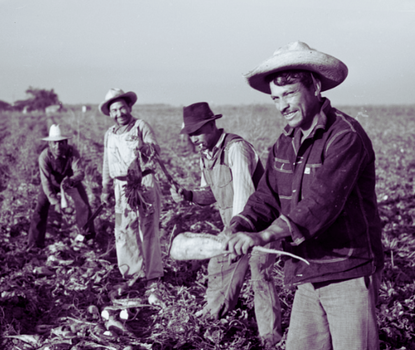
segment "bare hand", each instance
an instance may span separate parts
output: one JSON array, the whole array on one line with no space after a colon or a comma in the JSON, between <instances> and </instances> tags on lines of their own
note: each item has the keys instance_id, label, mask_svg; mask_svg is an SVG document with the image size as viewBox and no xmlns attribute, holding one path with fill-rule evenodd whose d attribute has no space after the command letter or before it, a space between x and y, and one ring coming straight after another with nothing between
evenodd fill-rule
<instances>
[{"instance_id":1,"label":"bare hand","mask_svg":"<svg viewBox=\"0 0 415 350\"><path fill-rule=\"evenodd\" d=\"M249 232L238 232L230 237L230 239L225 243L227 248L226 250L233 254L242 255L247 254L250 249L255 246L260 245L264 245L263 239L261 237L259 233Z\"/></svg>"},{"instance_id":2,"label":"bare hand","mask_svg":"<svg viewBox=\"0 0 415 350\"><path fill-rule=\"evenodd\" d=\"M61 208L60 203L56 203L54 206L54 209L56 213L61 213Z\"/></svg>"},{"instance_id":3,"label":"bare hand","mask_svg":"<svg viewBox=\"0 0 415 350\"><path fill-rule=\"evenodd\" d=\"M61 186L62 186L64 190L66 190L73 187L73 184L69 177L65 177L62 181Z\"/></svg>"}]
</instances>

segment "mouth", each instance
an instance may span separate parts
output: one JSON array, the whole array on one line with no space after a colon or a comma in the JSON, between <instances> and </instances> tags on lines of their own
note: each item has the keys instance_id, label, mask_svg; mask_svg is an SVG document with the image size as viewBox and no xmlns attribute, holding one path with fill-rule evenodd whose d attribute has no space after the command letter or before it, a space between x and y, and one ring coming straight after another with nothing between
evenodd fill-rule
<instances>
[{"instance_id":1,"label":"mouth","mask_svg":"<svg viewBox=\"0 0 415 350\"><path fill-rule=\"evenodd\" d=\"M293 119L296 113L297 112L287 112L283 114L284 118L289 121L289 120Z\"/></svg>"}]
</instances>

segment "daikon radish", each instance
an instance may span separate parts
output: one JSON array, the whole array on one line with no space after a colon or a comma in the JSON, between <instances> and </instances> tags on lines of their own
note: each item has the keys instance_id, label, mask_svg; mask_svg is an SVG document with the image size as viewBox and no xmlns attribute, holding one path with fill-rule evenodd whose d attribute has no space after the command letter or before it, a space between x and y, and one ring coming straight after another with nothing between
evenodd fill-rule
<instances>
[{"instance_id":1,"label":"daikon radish","mask_svg":"<svg viewBox=\"0 0 415 350\"><path fill-rule=\"evenodd\" d=\"M225 236L219 237L208 234L201 234L186 232L177 235L172 241L169 253L170 257L176 260L200 260L209 259L216 256L224 254L229 254L230 252L224 250L224 243L226 240ZM279 250L265 248L260 246L256 246L251 249L270 254L286 255L304 262L308 265L311 265L307 260L291 253Z\"/></svg>"},{"instance_id":2,"label":"daikon radish","mask_svg":"<svg viewBox=\"0 0 415 350\"><path fill-rule=\"evenodd\" d=\"M170 249L170 256L176 260L199 260L210 259L210 258L224 253L223 245L224 239L222 239L213 235L205 234L200 234L188 232L178 234L173 240Z\"/></svg>"}]
</instances>

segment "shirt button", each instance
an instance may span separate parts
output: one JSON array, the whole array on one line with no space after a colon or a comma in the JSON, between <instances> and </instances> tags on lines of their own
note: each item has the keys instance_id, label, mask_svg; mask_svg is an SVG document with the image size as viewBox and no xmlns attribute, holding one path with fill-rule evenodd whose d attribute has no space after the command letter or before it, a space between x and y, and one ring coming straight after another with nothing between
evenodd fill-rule
<instances>
[{"instance_id":1,"label":"shirt button","mask_svg":"<svg viewBox=\"0 0 415 350\"><path fill-rule=\"evenodd\" d=\"M295 189L291 192L295 193L297 191Z\"/></svg>"}]
</instances>

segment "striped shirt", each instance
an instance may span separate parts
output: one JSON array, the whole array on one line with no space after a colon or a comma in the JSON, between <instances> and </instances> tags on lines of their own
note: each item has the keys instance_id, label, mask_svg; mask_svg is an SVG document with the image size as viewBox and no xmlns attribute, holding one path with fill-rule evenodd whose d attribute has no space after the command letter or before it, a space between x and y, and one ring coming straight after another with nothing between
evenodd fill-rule
<instances>
[{"instance_id":1,"label":"striped shirt","mask_svg":"<svg viewBox=\"0 0 415 350\"><path fill-rule=\"evenodd\" d=\"M232 175L234 195L233 202L233 216L238 214L243 210L246 203L251 194L255 192L255 188L252 179L253 174L256 168L259 158L258 154L250 144L241 140L242 141L235 141L230 144L228 152L228 160ZM217 143L213 148L212 151L206 150L203 153L207 159L211 159L216 153L223 142L226 135L223 131ZM202 171L201 180L201 185L202 189L208 187ZM203 168L202 159L200 161L201 170Z\"/></svg>"}]
</instances>

